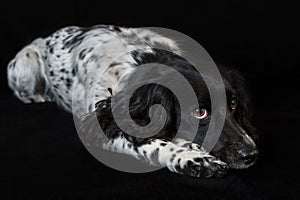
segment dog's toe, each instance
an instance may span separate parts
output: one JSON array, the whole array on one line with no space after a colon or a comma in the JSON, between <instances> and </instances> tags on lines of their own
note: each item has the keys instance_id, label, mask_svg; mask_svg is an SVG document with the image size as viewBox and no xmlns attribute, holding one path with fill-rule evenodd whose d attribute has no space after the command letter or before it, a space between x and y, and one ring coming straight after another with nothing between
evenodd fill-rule
<instances>
[{"instance_id":1,"label":"dog's toe","mask_svg":"<svg viewBox=\"0 0 300 200\"><path fill-rule=\"evenodd\" d=\"M195 177L202 177L206 178L211 177L221 177L225 175L227 170L227 164L223 162L208 154L200 154L199 152L195 151L188 151L184 153L183 153L179 160L177 161L178 163L176 170L178 173Z\"/></svg>"}]
</instances>

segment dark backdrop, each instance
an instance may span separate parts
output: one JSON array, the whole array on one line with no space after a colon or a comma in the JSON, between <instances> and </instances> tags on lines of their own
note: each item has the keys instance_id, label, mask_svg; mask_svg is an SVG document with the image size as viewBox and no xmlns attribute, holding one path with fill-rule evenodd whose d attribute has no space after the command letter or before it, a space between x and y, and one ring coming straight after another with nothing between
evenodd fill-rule
<instances>
[{"instance_id":1,"label":"dark backdrop","mask_svg":"<svg viewBox=\"0 0 300 200\"><path fill-rule=\"evenodd\" d=\"M1 24L0 39L1 92L0 105L0 190L5 199L95 199L146 198L156 198L175 199L179 198L236 199L297 199L300 184L299 177L299 133L297 125L299 121L299 90L297 86L299 78L299 36L296 6L283 3L276 5L259 2L234 0L217 2L205 1L195 4L182 1L170 3L144 1L134 4L111 2L111 6L101 1L92 2L82 1L61 2L55 1L31 3L26 0L22 3L9 1L6 5L1 5L0 20ZM85 150L77 136L71 115L51 104L25 105L18 101L7 88L6 65L22 47L37 37L46 36L57 29L69 25L88 26L96 24L113 24L127 27L154 26L174 29L193 37L207 50L214 60L234 67L240 70L248 81L255 112L255 123L260 135L260 157L256 166L246 170L232 171L223 179L200 180L173 174L164 169L156 172L144 174L129 174L113 170L98 162Z\"/></svg>"}]
</instances>

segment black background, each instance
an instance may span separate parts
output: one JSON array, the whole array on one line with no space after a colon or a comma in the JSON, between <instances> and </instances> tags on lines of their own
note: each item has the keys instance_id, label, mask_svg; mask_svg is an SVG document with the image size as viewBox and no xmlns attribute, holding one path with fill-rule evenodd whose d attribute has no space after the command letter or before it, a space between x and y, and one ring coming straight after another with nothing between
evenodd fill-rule
<instances>
[{"instance_id":1,"label":"black background","mask_svg":"<svg viewBox=\"0 0 300 200\"><path fill-rule=\"evenodd\" d=\"M111 2L111 6L101 1L94 2L82 1L61 2L57 1L30 3L26 0L22 3L9 1L7 5L1 5L0 58L1 71L0 126L0 194L6 199L102 199L140 198L145 199L159 198L172 199L192 197L202 199L295 199L299 198L300 183L299 179L300 149L298 124L299 120L299 60L299 40L297 7L283 2L276 5L257 1L229 1L189 3L185 1L168 3L144 1L134 4ZM246 170L233 170L223 179L214 179L200 180L171 173L164 169L148 174L129 174L113 170L96 161L85 149L78 138L73 122L71 114L66 113L52 104L24 105L15 98L7 87L6 68L8 63L21 48L37 37L45 37L57 29L69 25L88 26L97 24L113 24L128 27L152 26L170 28L186 34L198 41L209 53L215 61L233 66L241 71L247 79L255 111L255 123L260 135L260 157L256 166Z\"/></svg>"}]
</instances>

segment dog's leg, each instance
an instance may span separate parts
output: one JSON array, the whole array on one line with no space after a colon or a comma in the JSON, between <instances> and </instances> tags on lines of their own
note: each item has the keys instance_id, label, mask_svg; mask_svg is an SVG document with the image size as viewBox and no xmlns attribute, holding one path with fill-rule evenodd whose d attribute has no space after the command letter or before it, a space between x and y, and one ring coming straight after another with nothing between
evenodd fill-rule
<instances>
[{"instance_id":1,"label":"dog's leg","mask_svg":"<svg viewBox=\"0 0 300 200\"><path fill-rule=\"evenodd\" d=\"M104 149L129 155L136 157L138 159L143 159L147 162L153 165L165 167L174 172L197 177L201 177L222 176L226 170L226 164L205 151L201 149L195 150L188 147L178 145L168 140L156 138L142 139L138 139L123 132L116 124L110 110L110 103L104 100L98 103L96 112L87 116L83 122L84 132L85 136L81 137L90 145L101 145ZM98 135L99 129L93 129L94 126L88 121L95 121L96 117L100 124L106 137ZM102 143L101 140L104 138Z\"/></svg>"},{"instance_id":2,"label":"dog's leg","mask_svg":"<svg viewBox=\"0 0 300 200\"><path fill-rule=\"evenodd\" d=\"M216 158L205 151L201 149L194 150L189 148L190 147L179 146L169 141L162 139L150 139L146 140L142 143L138 144L134 142L128 140L124 133L120 130L117 129L118 135L108 139L108 141L104 143L97 142L97 145L101 145L104 149L133 156L138 159L142 159L152 165L157 166L167 167L170 171L182 174L187 175L198 177L202 177L221 176L225 174L226 170L226 164ZM91 146L94 144L90 142Z\"/></svg>"},{"instance_id":3,"label":"dog's leg","mask_svg":"<svg viewBox=\"0 0 300 200\"><path fill-rule=\"evenodd\" d=\"M131 142L121 135L120 136L111 140L103 145L104 149L126 154L131 155L139 159L143 159L152 165L159 166L167 167L171 171L182 174L187 175L198 177L202 177L221 176L225 174L226 168L226 164L213 156L208 154L206 151L198 150L192 150L186 147L181 147L169 141L162 139L150 139L142 144L137 145Z\"/></svg>"},{"instance_id":4,"label":"dog's leg","mask_svg":"<svg viewBox=\"0 0 300 200\"><path fill-rule=\"evenodd\" d=\"M173 143L179 146L188 148L188 149L192 150L205 152L205 149L198 144L192 142L181 138L175 138L173 141Z\"/></svg>"},{"instance_id":5,"label":"dog's leg","mask_svg":"<svg viewBox=\"0 0 300 200\"><path fill-rule=\"evenodd\" d=\"M198 177L202 177L221 176L225 174L226 168L226 164L223 162L217 159L205 151L200 149L196 151L188 148L179 146L169 141L164 140L160 139L152 139L144 144L139 146L138 149L139 154L145 156L143 157L151 163L158 163L162 166L166 166L170 170L182 174Z\"/></svg>"}]
</instances>

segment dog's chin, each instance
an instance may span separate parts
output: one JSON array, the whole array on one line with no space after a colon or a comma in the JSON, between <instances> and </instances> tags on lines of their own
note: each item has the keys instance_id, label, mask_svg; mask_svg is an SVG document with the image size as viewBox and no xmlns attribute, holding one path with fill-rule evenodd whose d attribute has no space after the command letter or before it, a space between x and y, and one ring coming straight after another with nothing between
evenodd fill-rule
<instances>
[{"instance_id":1,"label":"dog's chin","mask_svg":"<svg viewBox=\"0 0 300 200\"><path fill-rule=\"evenodd\" d=\"M228 166L228 168L235 169L246 169L252 166L257 162L255 161L250 163L246 163L237 161L230 161L232 162L227 162Z\"/></svg>"},{"instance_id":2,"label":"dog's chin","mask_svg":"<svg viewBox=\"0 0 300 200\"><path fill-rule=\"evenodd\" d=\"M228 168L233 169L246 169L252 166L256 163L257 158L254 159L250 161L251 160L242 160L229 155L221 155L217 153L213 153L213 155L214 155L227 164Z\"/></svg>"}]
</instances>

